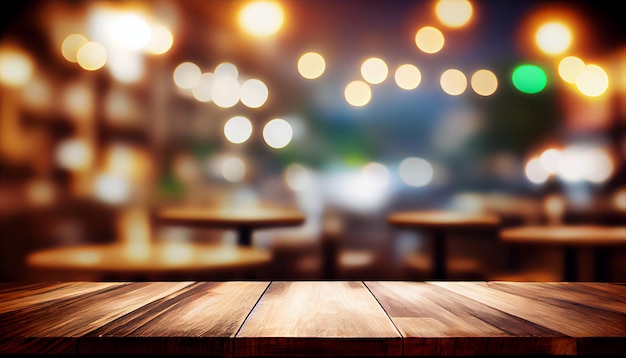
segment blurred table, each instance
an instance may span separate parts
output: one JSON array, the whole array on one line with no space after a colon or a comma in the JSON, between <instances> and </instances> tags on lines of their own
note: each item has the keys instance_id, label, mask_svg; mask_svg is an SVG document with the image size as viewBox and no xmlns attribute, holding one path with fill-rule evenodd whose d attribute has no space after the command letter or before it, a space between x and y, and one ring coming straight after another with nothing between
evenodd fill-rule
<instances>
[{"instance_id":1,"label":"blurred table","mask_svg":"<svg viewBox=\"0 0 626 358\"><path fill-rule=\"evenodd\" d=\"M158 211L156 217L157 223L161 224L209 228L227 228L237 230L238 238L237 236L238 244L248 246L252 244L252 236L253 230L263 228L271 228L295 226L305 223L306 217L303 213L296 209L291 209L271 207L235 208L184 207L176 207L164 208Z\"/></svg>"},{"instance_id":2,"label":"blurred table","mask_svg":"<svg viewBox=\"0 0 626 358\"><path fill-rule=\"evenodd\" d=\"M256 270L262 269L271 261L271 253L266 250L230 245L215 245L192 243L159 243L146 246L138 246L118 244L74 246L54 248L33 252L27 256L26 263L29 268L45 277L87 277L87 279L139 279L143 280L164 279L196 279L200 277L229 277L234 274L236 278L251 278Z\"/></svg>"},{"instance_id":3,"label":"blurred table","mask_svg":"<svg viewBox=\"0 0 626 358\"><path fill-rule=\"evenodd\" d=\"M500 232L500 238L504 243L522 245L555 246L564 248L564 255L563 276L566 281L578 281L578 253L581 248L590 248L594 250L594 281L608 281L609 249L613 247L626 247L626 227L587 225L566 225L546 226L526 226L505 229Z\"/></svg>"},{"instance_id":4,"label":"blurred table","mask_svg":"<svg viewBox=\"0 0 626 358\"><path fill-rule=\"evenodd\" d=\"M448 233L452 231L483 230L497 229L500 224L500 218L496 215L477 213L469 213L453 211L404 211L391 213L388 217L388 223L395 227L400 227L424 230L431 232L434 240L433 246L432 267L432 273L433 279L447 279L446 266L446 261L447 257L446 248L446 237Z\"/></svg>"}]
</instances>

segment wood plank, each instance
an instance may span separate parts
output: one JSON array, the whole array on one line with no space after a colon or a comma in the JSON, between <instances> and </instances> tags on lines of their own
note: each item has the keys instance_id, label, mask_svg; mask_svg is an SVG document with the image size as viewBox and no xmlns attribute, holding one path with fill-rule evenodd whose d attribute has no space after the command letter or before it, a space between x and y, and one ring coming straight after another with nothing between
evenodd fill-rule
<instances>
[{"instance_id":1,"label":"wood plank","mask_svg":"<svg viewBox=\"0 0 626 358\"><path fill-rule=\"evenodd\" d=\"M198 282L150 303L91 332L79 341L79 354L173 354L230 355L230 337L234 337L247 316L268 286L269 282Z\"/></svg>"},{"instance_id":2,"label":"wood plank","mask_svg":"<svg viewBox=\"0 0 626 358\"><path fill-rule=\"evenodd\" d=\"M579 305L573 306L561 307L557 301L564 300L565 294L552 290L554 296L547 302L542 300L541 289L537 288L536 296L530 297L523 297L524 287L531 287L528 282L520 283L511 283L512 286L518 285L521 292L506 292L491 283L475 282L470 283L458 282L431 282L430 284L445 288L474 300L480 301L490 306L526 320L575 338L577 342L577 352L598 352L598 354L623 354L623 348L626 344L626 319L620 314L608 314L604 311L585 305L585 296L569 296L568 300L574 300L578 299ZM607 342L611 343L608 347Z\"/></svg>"},{"instance_id":3,"label":"wood plank","mask_svg":"<svg viewBox=\"0 0 626 358\"><path fill-rule=\"evenodd\" d=\"M367 281L366 285L378 300L404 337L404 355L433 355L456 356L460 355L553 354L573 354L575 350L575 340L562 334L511 315L439 287L420 282L407 282L395 281L373 282Z\"/></svg>"},{"instance_id":4,"label":"wood plank","mask_svg":"<svg viewBox=\"0 0 626 358\"><path fill-rule=\"evenodd\" d=\"M52 282L48 283L35 283L17 285L10 288L5 286L0 292L0 314L2 313L34 306L42 307L46 304L51 305L57 305L58 301L77 296L87 293L128 284L123 282L73 282L55 283Z\"/></svg>"},{"instance_id":5,"label":"wood plank","mask_svg":"<svg viewBox=\"0 0 626 358\"><path fill-rule=\"evenodd\" d=\"M580 310L590 315L593 310L597 316L607 316L613 318L619 322L626 320L626 297L618 294L596 289L592 286L580 285L573 282L531 282L521 285L511 282L491 282L487 284L493 288L525 297L531 298L563 308L569 308L575 310Z\"/></svg>"},{"instance_id":6,"label":"wood plank","mask_svg":"<svg viewBox=\"0 0 626 358\"><path fill-rule=\"evenodd\" d=\"M76 352L77 338L142 306L183 288L191 283L185 282L145 282L114 286L97 291L92 291L59 301L53 305L36 305L4 313L0 317L2 323L3 330L0 334L0 352L7 353L27 353L32 354L48 352L50 340L61 350L57 353ZM102 285L107 286L107 282Z\"/></svg>"},{"instance_id":7,"label":"wood plank","mask_svg":"<svg viewBox=\"0 0 626 358\"><path fill-rule=\"evenodd\" d=\"M347 355L402 355L401 335L375 299L362 282L326 281L296 281L294 282L272 282L266 292L245 321L234 342L234 354L239 356L282 355L324 355L328 356Z\"/></svg>"}]
</instances>

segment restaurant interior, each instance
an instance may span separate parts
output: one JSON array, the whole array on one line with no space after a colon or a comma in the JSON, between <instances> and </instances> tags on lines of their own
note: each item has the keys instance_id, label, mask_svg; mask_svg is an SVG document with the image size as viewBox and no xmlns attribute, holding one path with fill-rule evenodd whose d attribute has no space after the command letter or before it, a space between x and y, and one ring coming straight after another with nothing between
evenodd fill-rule
<instances>
[{"instance_id":1,"label":"restaurant interior","mask_svg":"<svg viewBox=\"0 0 626 358\"><path fill-rule=\"evenodd\" d=\"M389 280L626 281L626 27L616 1L374 0L216 0L92 1L72 0L31 0L2 5L0 28L0 281L79 280ZM392 219L406 212L428 214L435 222ZM454 220L465 216L478 220L485 215L496 221L461 223ZM526 228L539 235L506 235L505 231Z\"/></svg>"}]
</instances>

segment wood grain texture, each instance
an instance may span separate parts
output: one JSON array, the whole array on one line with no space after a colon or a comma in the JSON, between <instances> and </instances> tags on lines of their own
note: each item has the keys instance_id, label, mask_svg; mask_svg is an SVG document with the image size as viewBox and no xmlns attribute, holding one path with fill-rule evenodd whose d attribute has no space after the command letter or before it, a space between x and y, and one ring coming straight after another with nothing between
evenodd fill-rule
<instances>
[{"instance_id":1,"label":"wood grain texture","mask_svg":"<svg viewBox=\"0 0 626 358\"><path fill-rule=\"evenodd\" d=\"M376 300L362 282L321 281L311 282L273 282L253 310L237 335L235 342L235 355L288 355L300 350L303 354L326 355L393 355L401 354L401 336Z\"/></svg>"},{"instance_id":2,"label":"wood grain texture","mask_svg":"<svg viewBox=\"0 0 626 358\"><path fill-rule=\"evenodd\" d=\"M617 313L615 307L607 309L607 305L602 304L598 307L598 302L595 298L591 299L589 295L569 290L559 289L572 283L513 283L483 282L479 283L445 282L433 282L429 283L444 288L462 295L470 299L482 302L501 311L577 339L577 354L605 354L610 351L614 354L624 353L619 348L626 346L626 317L622 311L622 306L617 303ZM613 301L621 300L612 295L607 297Z\"/></svg>"},{"instance_id":3,"label":"wood grain texture","mask_svg":"<svg viewBox=\"0 0 626 358\"><path fill-rule=\"evenodd\" d=\"M268 286L269 282L199 282L145 305L134 311L91 332L81 340L80 353L89 354L99 354L103 353L122 354L230 354L229 338L234 337L247 316ZM123 339L124 344L115 344Z\"/></svg>"},{"instance_id":4,"label":"wood grain texture","mask_svg":"<svg viewBox=\"0 0 626 358\"><path fill-rule=\"evenodd\" d=\"M436 286L421 282L364 282L378 300L404 337L404 355L443 355L450 356L465 355L550 354L573 354L575 350L575 340L560 333L511 315L477 301L467 298Z\"/></svg>"},{"instance_id":5,"label":"wood grain texture","mask_svg":"<svg viewBox=\"0 0 626 358\"><path fill-rule=\"evenodd\" d=\"M91 292L103 290L112 287L120 286L127 283L73 282L66 282L62 283L33 283L9 286L7 285L0 287L0 314L11 311L26 308L41 307L45 305L55 305L58 301Z\"/></svg>"},{"instance_id":6,"label":"wood grain texture","mask_svg":"<svg viewBox=\"0 0 626 358\"><path fill-rule=\"evenodd\" d=\"M42 340L48 340L52 339L65 350L69 347L75 347L77 338L140 307L189 285L188 282L145 282L111 286L109 283L102 283L104 289L87 293L57 301L54 306L46 305L36 305L16 310L10 311L0 315L2 326L0 345L0 352L21 353L41 353L36 350ZM17 340L23 343L16 345L11 343Z\"/></svg>"},{"instance_id":7,"label":"wood grain texture","mask_svg":"<svg viewBox=\"0 0 626 358\"><path fill-rule=\"evenodd\" d=\"M115 355L233 356L481 356L508 355L541 356L554 355L617 356L626 352L626 285L588 282L434 282L369 281L221 282L82 282L0 283L0 355L14 354Z\"/></svg>"}]
</instances>

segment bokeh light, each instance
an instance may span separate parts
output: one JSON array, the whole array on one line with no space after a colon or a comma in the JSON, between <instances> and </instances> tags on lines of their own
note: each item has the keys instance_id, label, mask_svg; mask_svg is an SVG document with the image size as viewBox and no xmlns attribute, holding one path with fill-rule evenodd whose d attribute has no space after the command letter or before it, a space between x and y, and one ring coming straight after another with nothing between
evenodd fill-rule
<instances>
[{"instance_id":1,"label":"bokeh light","mask_svg":"<svg viewBox=\"0 0 626 358\"><path fill-rule=\"evenodd\" d=\"M80 47L81 47L88 42L88 39L84 36L80 34L72 34L67 36L64 40L62 44L61 51L64 58L68 61L72 63L77 63L77 53Z\"/></svg>"},{"instance_id":2,"label":"bokeh light","mask_svg":"<svg viewBox=\"0 0 626 358\"><path fill-rule=\"evenodd\" d=\"M539 158L541 166L547 173L552 174L556 174L560 165L561 158L561 154L560 150L554 148L550 148L542 152Z\"/></svg>"},{"instance_id":3,"label":"bokeh light","mask_svg":"<svg viewBox=\"0 0 626 358\"><path fill-rule=\"evenodd\" d=\"M131 83L136 82L142 78L144 74L144 64L143 59L138 52L120 51L109 52L109 55L107 61L107 66L114 78L120 82L127 83Z\"/></svg>"},{"instance_id":4,"label":"bokeh light","mask_svg":"<svg viewBox=\"0 0 626 358\"><path fill-rule=\"evenodd\" d=\"M415 38L415 42L418 48L425 53L430 54L438 53L444 47L445 39L443 33L438 29L434 27L430 26L426 26L419 29L416 33Z\"/></svg>"},{"instance_id":5,"label":"bokeh light","mask_svg":"<svg viewBox=\"0 0 626 358\"><path fill-rule=\"evenodd\" d=\"M106 64L107 60L107 52L104 46L96 42L90 41L81 46L78 51L76 57L77 62L79 66L86 70L91 71L97 70L101 68Z\"/></svg>"},{"instance_id":6,"label":"bokeh light","mask_svg":"<svg viewBox=\"0 0 626 358\"><path fill-rule=\"evenodd\" d=\"M544 169L538 157L533 157L535 158L530 159L525 166L525 174L529 181L535 184L541 184L547 181L550 177L550 173Z\"/></svg>"},{"instance_id":7,"label":"bokeh light","mask_svg":"<svg viewBox=\"0 0 626 358\"><path fill-rule=\"evenodd\" d=\"M539 27L536 33L535 38L537 45L544 53L552 55L560 54L566 51L570 46L572 39L572 35L568 27L559 22L548 22Z\"/></svg>"},{"instance_id":8,"label":"bokeh light","mask_svg":"<svg viewBox=\"0 0 626 358\"><path fill-rule=\"evenodd\" d=\"M303 78L308 79L315 79L320 77L324 72L326 68L326 63L324 57L320 54L316 52L307 52L300 57L297 64L297 68L299 73Z\"/></svg>"},{"instance_id":9,"label":"bokeh light","mask_svg":"<svg viewBox=\"0 0 626 358\"><path fill-rule=\"evenodd\" d=\"M311 188L313 184L314 180L314 175L310 169L300 164L291 164L284 170L284 179L289 188L294 191L304 191Z\"/></svg>"},{"instance_id":10,"label":"bokeh light","mask_svg":"<svg viewBox=\"0 0 626 358\"><path fill-rule=\"evenodd\" d=\"M0 82L6 85L15 87L25 85L31 78L34 71L34 66L32 61L28 55L21 51L16 49L0 49Z\"/></svg>"},{"instance_id":11,"label":"bokeh light","mask_svg":"<svg viewBox=\"0 0 626 358\"><path fill-rule=\"evenodd\" d=\"M207 72L200 75L198 83L191 89L192 95L197 101L202 102L210 102L212 99L212 92L214 77L214 73Z\"/></svg>"},{"instance_id":12,"label":"bokeh light","mask_svg":"<svg viewBox=\"0 0 626 358\"><path fill-rule=\"evenodd\" d=\"M387 78L388 74L388 66L382 59L378 58L369 58L362 63L361 68L361 75L365 81L371 84L380 84Z\"/></svg>"},{"instance_id":13,"label":"bokeh light","mask_svg":"<svg viewBox=\"0 0 626 358\"><path fill-rule=\"evenodd\" d=\"M142 17L137 14L131 13L118 13L107 20L106 27L101 30L104 31L105 45L112 48L118 48L131 51L143 50L148 44L151 38L151 33L149 25Z\"/></svg>"},{"instance_id":14,"label":"bokeh light","mask_svg":"<svg viewBox=\"0 0 626 358\"><path fill-rule=\"evenodd\" d=\"M422 158L416 157L409 157L402 160L399 165L398 173L402 182L409 186L416 187L422 187L430 184L434 177L434 169L430 162Z\"/></svg>"},{"instance_id":15,"label":"bokeh light","mask_svg":"<svg viewBox=\"0 0 626 358\"><path fill-rule=\"evenodd\" d=\"M164 54L170 50L173 44L173 35L169 29L166 26L158 24L154 24L150 26L150 38L148 42L145 47L146 52L156 55Z\"/></svg>"},{"instance_id":16,"label":"bokeh light","mask_svg":"<svg viewBox=\"0 0 626 358\"><path fill-rule=\"evenodd\" d=\"M56 153L56 161L59 167L73 171L83 171L89 169L92 165L94 154L91 148L86 141L79 139L69 139L62 142L57 146Z\"/></svg>"},{"instance_id":17,"label":"bokeh light","mask_svg":"<svg viewBox=\"0 0 626 358\"><path fill-rule=\"evenodd\" d=\"M370 87L366 82L357 80L349 83L346 87L344 91L344 96L348 104L356 107L360 107L365 105L369 103L371 99L372 95Z\"/></svg>"},{"instance_id":18,"label":"bokeh light","mask_svg":"<svg viewBox=\"0 0 626 358\"><path fill-rule=\"evenodd\" d=\"M223 76L219 77L215 74L211 91L211 97L216 105L223 108L231 108L239 102L241 95L241 86L237 80L238 79L228 76Z\"/></svg>"},{"instance_id":19,"label":"bokeh light","mask_svg":"<svg viewBox=\"0 0 626 358\"><path fill-rule=\"evenodd\" d=\"M264 126L263 133L263 137L267 145L273 148L278 149L286 147L291 141L293 137L293 130L291 126L288 122L280 118L276 118L271 120Z\"/></svg>"},{"instance_id":20,"label":"bokeh light","mask_svg":"<svg viewBox=\"0 0 626 358\"><path fill-rule=\"evenodd\" d=\"M271 1L254 1L243 7L239 14L239 23L247 34L257 37L268 37L276 34L282 27L284 20L284 13L282 8L278 3Z\"/></svg>"},{"instance_id":21,"label":"bokeh light","mask_svg":"<svg viewBox=\"0 0 626 358\"><path fill-rule=\"evenodd\" d=\"M558 67L558 72L561 78L566 82L572 84L576 84L576 79L581 72L585 69L585 62L581 59L575 56L568 56L559 61Z\"/></svg>"},{"instance_id":22,"label":"bokeh light","mask_svg":"<svg viewBox=\"0 0 626 358\"><path fill-rule=\"evenodd\" d=\"M227 156L222 160L221 167L221 172L225 180L232 183L239 182L245 178L246 170L246 166L243 160L236 156Z\"/></svg>"},{"instance_id":23,"label":"bokeh light","mask_svg":"<svg viewBox=\"0 0 626 358\"><path fill-rule=\"evenodd\" d=\"M267 87L264 82L258 79L253 79L245 80L241 87L241 96L240 100L246 107L253 108L259 108L264 105L268 98L269 92Z\"/></svg>"},{"instance_id":24,"label":"bokeh light","mask_svg":"<svg viewBox=\"0 0 626 358\"><path fill-rule=\"evenodd\" d=\"M107 173L100 174L94 179L93 193L96 199L108 204L115 205L123 204L129 200L131 195L131 187L129 182L121 176Z\"/></svg>"},{"instance_id":25,"label":"bokeh light","mask_svg":"<svg viewBox=\"0 0 626 358\"><path fill-rule=\"evenodd\" d=\"M239 77L239 71L235 64L234 64L230 62L221 62L215 67L214 74L216 78L227 77L233 78L233 79L237 80Z\"/></svg>"},{"instance_id":26,"label":"bokeh light","mask_svg":"<svg viewBox=\"0 0 626 358\"><path fill-rule=\"evenodd\" d=\"M593 64L589 64L582 70L576 78L576 87L581 93L589 97L597 97L603 94L607 91L609 84L609 80L608 76L602 67Z\"/></svg>"},{"instance_id":27,"label":"bokeh light","mask_svg":"<svg viewBox=\"0 0 626 358\"><path fill-rule=\"evenodd\" d=\"M547 77L543 69L535 65L529 64L525 64L519 66L514 69L512 76L513 85L521 92L532 94L541 92L547 86Z\"/></svg>"},{"instance_id":28,"label":"bokeh light","mask_svg":"<svg viewBox=\"0 0 626 358\"><path fill-rule=\"evenodd\" d=\"M498 81L496 76L491 70L482 69L475 72L472 76L470 81L472 89L478 94L482 96L489 96L493 94L497 90L498 86Z\"/></svg>"},{"instance_id":29,"label":"bokeh light","mask_svg":"<svg viewBox=\"0 0 626 358\"><path fill-rule=\"evenodd\" d=\"M199 82L202 74L201 70L198 65L192 62L183 62L176 67L173 73L173 79L175 83L179 88L184 89L191 89L195 87Z\"/></svg>"},{"instance_id":30,"label":"bokeh light","mask_svg":"<svg viewBox=\"0 0 626 358\"><path fill-rule=\"evenodd\" d=\"M399 66L396 70L394 77L396 83L401 89L410 90L417 88L420 85L422 77L420 70L415 66L411 64L404 64Z\"/></svg>"},{"instance_id":31,"label":"bokeh light","mask_svg":"<svg viewBox=\"0 0 626 358\"><path fill-rule=\"evenodd\" d=\"M465 75L460 70L456 69L449 69L444 71L440 78L440 83L441 87L445 93L449 94L454 96L459 95L465 92L467 88L467 79Z\"/></svg>"},{"instance_id":32,"label":"bokeh light","mask_svg":"<svg viewBox=\"0 0 626 358\"><path fill-rule=\"evenodd\" d=\"M224 126L224 134L226 138L229 142L238 144L246 141L250 138L253 129L252 124L248 118L241 116L235 116L228 120Z\"/></svg>"},{"instance_id":33,"label":"bokeh light","mask_svg":"<svg viewBox=\"0 0 626 358\"><path fill-rule=\"evenodd\" d=\"M435 12L441 23L450 28L457 28L466 25L470 20L472 18L473 10L472 4L467 0L438 0L438 1L435 7Z\"/></svg>"}]
</instances>

